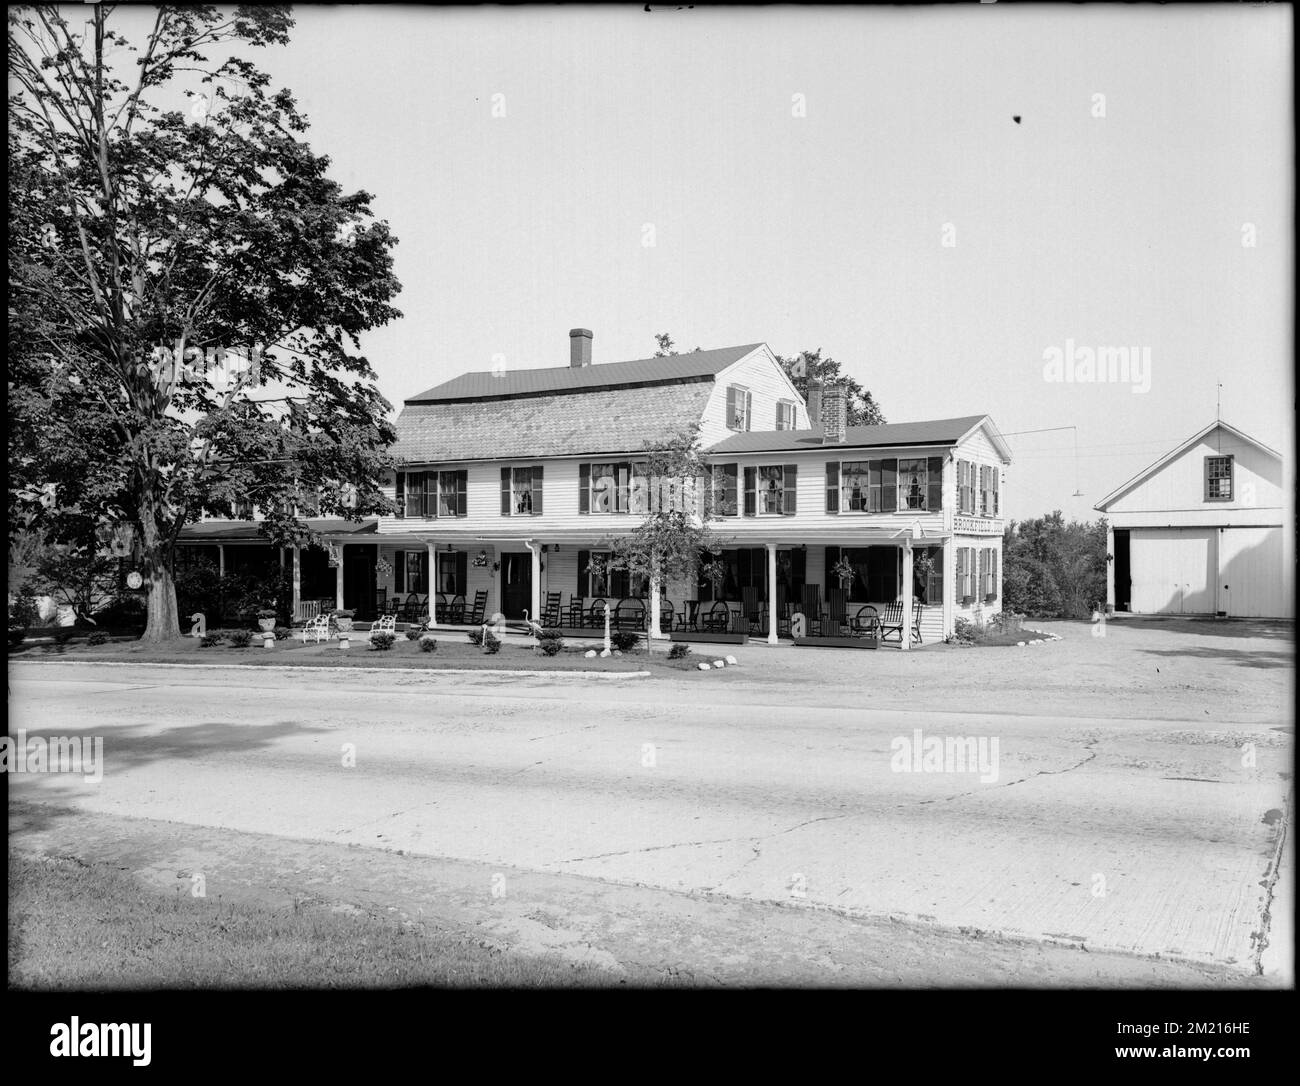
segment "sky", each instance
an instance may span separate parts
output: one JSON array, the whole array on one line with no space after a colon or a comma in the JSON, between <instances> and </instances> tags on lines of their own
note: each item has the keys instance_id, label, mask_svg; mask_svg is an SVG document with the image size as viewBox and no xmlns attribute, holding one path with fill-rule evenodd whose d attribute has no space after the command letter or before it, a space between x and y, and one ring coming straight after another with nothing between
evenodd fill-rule
<instances>
[{"instance_id":1,"label":"sky","mask_svg":"<svg viewBox=\"0 0 1300 1086\"><path fill-rule=\"evenodd\" d=\"M467 370L567 365L569 328L592 328L595 363L647 357L665 330L685 349L765 341L781 356L819 347L871 391L891 422L989 413L1014 450L1006 511L1017 519L1061 509L1068 518L1095 519L1094 503L1214 419L1219 394L1224 420L1291 457L1294 426L1292 12L1287 6L969 6L763 9L297 7L289 46L256 52L275 84L291 88L312 123L307 137L346 188L365 188L395 234L402 320L368 334L362 343L392 404ZM1058 381L1095 351L1127 346L1140 367L1125 380ZM1045 374L1055 350L1069 365Z\"/></svg>"}]
</instances>

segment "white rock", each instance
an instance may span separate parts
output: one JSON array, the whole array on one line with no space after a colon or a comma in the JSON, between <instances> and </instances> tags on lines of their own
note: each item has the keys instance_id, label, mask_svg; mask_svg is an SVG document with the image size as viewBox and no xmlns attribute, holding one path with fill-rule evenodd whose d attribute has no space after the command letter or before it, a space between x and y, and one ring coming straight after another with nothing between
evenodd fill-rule
<instances>
[{"instance_id":1,"label":"white rock","mask_svg":"<svg viewBox=\"0 0 1300 1086\"><path fill-rule=\"evenodd\" d=\"M1020 641L1016 643L1018 647L1025 647L1026 643L1025 641Z\"/></svg>"},{"instance_id":2,"label":"white rock","mask_svg":"<svg viewBox=\"0 0 1300 1086\"><path fill-rule=\"evenodd\" d=\"M608 649L603 649L599 655L603 658L607 658L611 655L611 651Z\"/></svg>"},{"instance_id":3,"label":"white rock","mask_svg":"<svg viewBox=\"0 0 1300 1086\"><path fill-rule=\"evenodd\" d=\"M585 652L585 657L589 659L597 656L596 650L590 649Z\"/></svg>"},{"instance_id":4,"label":"white rock","mask_svg":"<svg viewBox=\"0 0 1300 1086\"><path fill-rule=\"evenodd\" d=\"M716 669L721 669L726 667L724 660L715 660L713 663L713 667Z\"/></svg>"},{"instance_id":5,"label":"white rock","mask_svg":"<svg viewBox=\"0 0 1300 1086\"><path fill-rule=\"evenodd\" d=\"M612 653L613 656L621 657L623 654L621 650L615 649Z\"/></svg>"},{"instance_id":6,"label":"white rock","mask_svg":"<svg viewBox=\"0 0 1300 1086\"><path fill-rule=\"evenodd\" d=\"M735 656L729 655L725 659L725 663L728 665L733 666L737 665L738 662Z\"/></svg>"},{"instance_id":7,"label":"white rock","mask_svg":"<svg viewBox=\"0 0 1300 1086\"><path fill-rule=\"evenodd\" d=\"M711 671L711 666L705 662L701 662L697 664L697 670L707 671Z\"/></svg>"}]
</instances>

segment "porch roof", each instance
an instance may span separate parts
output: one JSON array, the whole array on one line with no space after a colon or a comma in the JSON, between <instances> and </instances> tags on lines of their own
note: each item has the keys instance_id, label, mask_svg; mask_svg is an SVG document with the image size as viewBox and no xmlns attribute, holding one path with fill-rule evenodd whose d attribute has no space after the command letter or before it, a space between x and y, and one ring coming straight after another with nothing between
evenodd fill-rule
<instances>
[{"instance_id":1,"label":"porch roof","mask_svg":"<svg viewBox=\"0 0 1300 1086\"><path fill-rule=\"evenodd\" d=\"M204 542L221 543L234 542L269 543L267 537L261 533L260 522L240 520L214 520L187 525L181 531L178 542L187 543ZM326 535L347 535L372 534L377 531L377 518L358 522L335 518L309 518L304 521L312 531Z\"/></svg>"},{"instance_id":2,"label":"porch roof","mask_svg":"<svg viewBox=\"0 0 1300 1086\"><path fill-rule=\"evenodd\" d=\"M913 532L913 524L895 526L863 527L822 532L811 535L775 525L770 529L734 534L723 531L715 532L724 548L759 547L771 543L783 548L806 546L841 546L900 545L909 537L917 546L938 545L952 538L949 532ZM478 548L488 545L523 548L528 541L537 544L561 544L599 549L610 537L588 529L560 529L534 533L493 533L464 529L445 529L424 532L384 533L378 539L396 546L425 545L432 542L436 547L448 545Z\"/></svg>"},{"instance_id":3,"label":"porch roof","mask_svg":"<svg viewBox=\"0 0 1300 1086\"><path fill-rule=\"evenodd\" d=\"M855 448L881 448L955 445L988 416L977 415L948 419L876 425L847 427L844 442L823 444L823 428L817 425L805 430L752 431L735 434L710 447L707 451L712 456L723 454L760 452L841 450Z\"/></svg>"}]
</instances>

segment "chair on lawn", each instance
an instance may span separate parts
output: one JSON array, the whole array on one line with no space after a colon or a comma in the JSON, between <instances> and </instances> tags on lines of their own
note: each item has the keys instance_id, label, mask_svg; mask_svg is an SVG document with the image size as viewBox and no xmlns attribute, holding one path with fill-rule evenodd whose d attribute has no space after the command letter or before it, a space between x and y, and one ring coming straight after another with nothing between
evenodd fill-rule
<instances>
[{"instance_id":1,"label":"chair on lawn","mask_svg":"<svg viewBox=\"0 0 1300 1086\"><path fill-rule=\"evenodd\" d=\"M485 620L485 612L488 590L476 590L471 611L464 619L465 623L475 626L482 625Z\"/></svg>"},{"instance_id":2,"label":"chair on lawn","mask_svg":"<svg viewBox=\"0 0 1300 1086\"><path fill-rule=\"evenodd\" d=\"M302 630L302 639L306 644L310 639L318 643L322 640L329 641L332 635L331 631L330 616L326 614L321 614L307 621Z\"/></svg>"},{"instance_id":3,"label":"chair on lawn","mask_svg":"<svg viewBox=\"0 0 1300 1086\"><path fill-rule=\"evenodd\" d=\"M385 632L396 635L396 615L384 614L379 617L371 626L367 633L365 640L369 643L372 642L376 634Z\"/></svg>"}]
</instances>

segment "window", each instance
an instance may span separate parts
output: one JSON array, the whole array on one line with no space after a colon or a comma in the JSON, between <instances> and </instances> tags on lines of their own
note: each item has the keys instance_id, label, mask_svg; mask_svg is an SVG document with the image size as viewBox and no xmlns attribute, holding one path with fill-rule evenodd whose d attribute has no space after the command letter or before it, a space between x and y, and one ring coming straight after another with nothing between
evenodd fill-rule
<instances>
[{"instance_id":1,"label":"window","mask_svg":"<svg viewBox=\"0 0 1300 1086\"><path fill-rule=\"evenodd\" d=\"M397 551L394 556L394 582L395 594L417 593L422 595L428 593L427 564L427 551Z\"/></svg>"},{"instance_id":2,"label":"window","mask_svg":"<svg viewBox=\"0 0 1300 1086\"><path fill-rule=\"evenodd\" d=\"M580 489L579 512L599 514L628 513L638 514L650 512L650 484L647 465L643 462L593 463L580 465Z\"/></svg>"},{"instance_id":3,"label":"window","mask_svg":"<svg viewBox=\"0 0 1300 1086\"><path fill-rule=\"evenodd\" d=\"M997 466L981 466L979 469L980 515L988 517L996 516L998 512L998 490L999 474Z\"/></svg>"},{"instance_id":4,"label":"window","mask_svg":"<svg viewBox=\"0 0 1300 1086\"><path fill-rule=\"evenodd\" d=\"M974 548L964 547L958 547L956 553L956 569L957 591L963 602L969 602L974 596L974 575L973 566Z\"/></svg>"},{"instance_id":5,"label":"window","mask_svg":"<svg viewBox=\"0 0 1300 1086\"><path fill-rule=\"evenodd\" d=\"M582 598L606 598L612 608L619 599L630 597L645 597L647 581L644 576L630 574L626 569L610 569L612 554L607 551L583 551L578 551L577 595Z\"/></svg>"},{"instance_id":6,"label":"window","mask_svg":"<svg viewBox=\"0 0 1300 1086\"><path fill-rule=\"evenodd\" d=\"M783 472L781 466L768 466L758 468L758 503L760 515L784 515L784 489Z\"/></svg>"},{"instance_id":7,"label":"window","mask_svg":"<svg viewBox=\"0 0 1300 1086\"><path fill-rule=\"evenodd\" d=\"M467 576L467 553L462 551L456 552L438 552L437 557L437 576L438 586L437 591L452 597L466 594Z\"/></svg>"},{"instance_id":8,"label":"window","mask_svg":"<svg viewBox=\"0 0 1300 1086\"><path fill-rule=\"evenodd\" d=\"M752 400L752 394L746 387L733 385L727 387L726 400L726 421L729 429L739 431L748 431L750 427Z\"/></svg>"},{"instance_id":9,"label":"window","mask_svg":"<svg viewBox=\"0 0 1300 1086\"><path fill-rule=\"evenodd\" d=\"M787 400L779 400L776 406L776 430L792 430L796 428L797 410L795 403Z\"/></svg>"},{"instance_id":10,"label":"window","mask_svg":"<svg viewBox=\"0 0 1300 1086\"><path fill-rule=\"evenodd\" d=\"M543 511L543 466L536 465L527 467L501 467L501 516L517 516L540 515Z\"/></svg>"},{"instance_id":11,"label":"window","mask_svg":"<svg viewBox=\"0 0 1300 1086\"><path fill-rule=\"evenodd\" d=\"M723 464L711 466L712 496L713 513L719 516L735 516L739 514L738 501L738 464Z\"/></svg>"},{"instance_id":12,"label":"window","mask_svg":"<svg viewBox=\"0 0 1300 1086\"><path fill-rule=\"evenodd\" d=\"M980 549L980 592L987 602L993 600L997 594L997 576L998 554L997 549L992 547Z\"/></svg>"},{"instance_id":13,"label":"window","mask_svg":"<svg viewBox=\"0 0 1300 1086\"><path fill-rule=\"evenodd\" d=\"M916 510L927 510L928 480L926 458L899 459L898 476L899 491L897 504L899 509Z\"/></svg>"},{"instance_id":14,"label":"window","mask_svg":"<svg viewBox=\"0 0 1300 1086\"><path fill-rule=\"evenodd\" d=\"M467 510L467 470L441 471L437 473L438 485L438 496L437 515L441 517L465 517Z\"/></svg>"},{"instance_id":15,"label":"window","mask_svg":"<svg viewBox=\"0 0 1300 1086\"><path fill-rule=\"evenodd\" d=\"M796 488L797 466L792 464L744 467L744 483L745 487L744 516L767 515L794 515L796 511Z\"/></svg>"},{"instance_id":16,"label":"window","mask_svg":"<svg viewBox=\"0 0 1300 1086\"><path fill-rule=\"evenodd\" d=\"M972 515L976 514L976 490L975 481L977 465L973 461L957 460L958 512ZM981 466L979 470L982 476L984 470Z\"/></svg>"},{"instance_id":17,"label":"window","mask_svg":"<svg viewBox=\"0 0 1300 1086\"><path fill-rule=\"evenodd\" d=\"M883 459L851 462L845 462L840 465L842 495L841 508L847 512L891 512L897 508L897 490L896 485L898 460Z\"/></svg>"},{"instance_id":18,"label":"window","mask_svg":"<svg viewBox=\"0 0 1300 1086\"><path fill-rule=\"evenodd\" d=\"M1233 501L1233 474L1234 458L1231 454L1223 456L1209 456L1205 458L1205 501Z\"/></svg>"},{"instance_id":19,"label":"window","mask_svg":"<svg viewBox=\"0 0 1300 1086\"><path fill-rule=\"evenodd\" d=\"M253 502L249 499L238 499L234 504L234 509L235 519L244 520L253 520L254 510Z\"/></svg>"}]
</instances>

